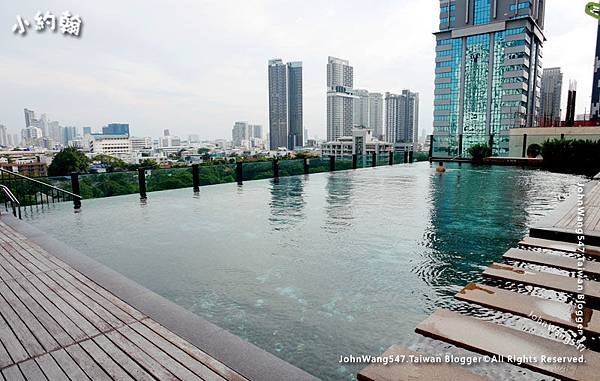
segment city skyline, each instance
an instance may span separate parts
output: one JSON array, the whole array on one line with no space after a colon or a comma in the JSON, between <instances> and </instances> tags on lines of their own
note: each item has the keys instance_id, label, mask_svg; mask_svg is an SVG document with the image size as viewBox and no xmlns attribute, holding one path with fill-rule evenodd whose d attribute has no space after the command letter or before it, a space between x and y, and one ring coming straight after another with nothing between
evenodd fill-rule
<instances>
[{"instance_id":1,"label":"city skyline","mask_svg":"<svg viewBox=\"0 0 600 381\"><path fill-rule=\"evenodd\" d=\"M0 34L0 41L5 49L0 61L0 70L11 75L0 80L4 90L0 107L0 122L12 133L24 128L23 107L42 112L68 126L91 126L96 130L115 120L128 123L138 136L159 136L162 129L169 128L182 136L197 134L206 139L229 137L232 123L238 120L253 120L256 124L268 125L268 91L264 62L271 57L283 57L304 62L304 127L314 136L324 139L326 135L326 100L323 93L327 55L348 59L358 74L353 87L376 92L399 92L407 87L421 94L420 127L430 134L433 117L434 36L430 33L437 29L439 15L430 9L437 9L439 2L380 2L365 16L364 5L335 2L325 6L323 12L314 12L317 3L308 2L301 6L297 15L285 15L285 6L276 4L261 8L259 2L244 4L205 4L203 11L182 13L175 10L176 25L158 22L155 32L142 27L149 20L158 20L166 11L159 6L139 12L135 4L118 7L128 21L112 33L112 22L90 4L79 4L76 10L84 18L86 27L80 39L59 39L32 31L25 37L15 36L9 30L15 14L32 15L41 10L35 2L26 1L19 4L1 4L0 9L7 17L7 32ZM589 112L597 24L583 13L585 1L547 3L544 54L544 67L561 66L566 78L578 79L577 113ZM343 32L331 24L328 15L339 14L364 25L360 30ZM180 48L192 40L200 42L203 57L221 57L217 65L213 59L202 58ZM224 44L216 44L222 38L209 36L211 31L221 30L223 25L235 25L225 32ZM260 7L256 20L249 22L243 17L251 7L253 11ZM270 26L280 24L283 31L281 35L269 35ZM51 2L44 7L57 11L65 7L59 3ZM411 30L411 39L401 39L397 37L407 30ZM144 51L131 49L132 44L142 44ZM215 20L208 20L208 14L220 14ZM299 27L282 27L291 23ZM563 111L567 96L563 94ZM197 22L198 17L207 22Z\"/></svg>"}]
</instances>

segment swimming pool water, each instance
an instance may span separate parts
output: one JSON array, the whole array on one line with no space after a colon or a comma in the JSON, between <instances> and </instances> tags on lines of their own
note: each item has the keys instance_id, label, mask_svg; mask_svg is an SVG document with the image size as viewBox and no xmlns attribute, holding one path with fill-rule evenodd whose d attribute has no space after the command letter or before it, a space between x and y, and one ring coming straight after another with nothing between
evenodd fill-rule
<instances>
[{"instance_id":1,"label":"swimming pool water","mask_svg":"<svg viewBox=\"0 0 600 381\"><path fill-rule=\"evenodd\" d=\"M413 328L437 308L454 305L453 295L468 282L479 280L483 268L494 261L501 261L502 254L527 233L527 227L551 210L572 189L580 177L511 167L449 165L447 173L437 175L428 162L417 164L329 173L247 182L241 186L226 184L203 187L197 197L188 189L150 193L146 204L141 204L137 195L85 200L81 212L76 214L68 203L26 215L26 219L37 227L170 300L291 363L323 379L353 379L359 367L337 363L341 354L380 354L392 344L410 345L417 337Z\"/></svg>"}]
</instances>

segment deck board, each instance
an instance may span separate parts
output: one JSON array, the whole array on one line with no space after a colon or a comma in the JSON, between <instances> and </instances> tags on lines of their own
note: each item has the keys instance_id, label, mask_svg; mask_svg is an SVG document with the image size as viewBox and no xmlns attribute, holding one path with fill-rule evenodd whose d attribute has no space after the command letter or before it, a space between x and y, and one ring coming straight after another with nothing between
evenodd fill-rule
<instances>
[{"instance_id":1,"label":"deck board","mask_svg":"<svg viewBox=\"0 0 600 381\"><path fill-rule=\"evenodd\" d=\"M433 380L440 381L484 381L489 379L471 372L462 367L450 365L445 363L438 363L418 364L407 360L406 362L389 364L390 365L374 364L370 365L359 372L357 376L358 381L429 381ZM408 350L398 346L392 346L382 354L383 357L394 356L392 357L401 356L406 359L410 356L424 356L425 354Z\"/></svg>"},{"instance_id":2,"label":"deck board","mask_svg":"<svg viewBox=\"0 0 600 381\"><path fill-rule=\"evenodd\" d=\"M497 263L494 263L484 271L483 275L488 277L541 287L564 292L576 294L580 292L578 289L578 279L575 278L515 267ZM600 282L596 282L587 280L582 280L584 287L583 294L595 300L600 300Z\"/></svg>"},{"instance_id":3,"label":"deck board","mask_svg":"<svg viewBox=\"0 0 600 381\"><path fill-rule=\"evenodd\" d=\"M538 238L529 237L525 237L519 242L519 246L523 246L533 248L538 248L571 253L578 253L576 244L572 243L556 241ZM600 247L585 245L585 255L596 258L600 258Z\"/></svg>"},{"instance_id":4,"label":"deck board","mask_svg":"<svg viewBox=\"0 0 600 381\"><path fill-rule=\"evenodd\" d=\"M0 381L7 380L138 380L145 381L160 380L247 381L244 377L159 324L84 275L66 264L0 221Z\"/></svg>"},{"instance_id":5,"label":"deck board","mask_svg":"<svg viewBox=\"0 0 600 381\"><path fill-rule=\"evenodd\" d=\"M538 362L524 362L521 366L550 376L568 380L595 380L600 372L600 353L587 350L582 353L574 347L566 345L560 342L526 333L522 331L471 317L464 316L452 311L442 309L437 311L416 327L416 332L425 336L444 341L449 343L481 354L503 356L507 358L511 356L530 356L538 359ZM583 355L587 362L579 364L562 364L541 362L542 356L555 356L559 357L570 356L578 357Z\"/></svg>"},{"instance_id":6,"label":"deck board","mask_svg":"<svg viewBox=\"0 0 600 381\"><path fill-rule=\"evenodd\" d=\"M568 329L577 330L578 325L574 319L574 313L575 309L573 305L510 291L490 286L471 283L454 296L459 300L480 305L485 307L492 308L504 312L508 312L518 316L528 317L532 314L539 317L545 321ZM584 318L583 331L591 335L600 335L600 317L597 312L588 308L584 308Z\"/></svg>"},{"instance_id":7,"label":"deck board","mask_svg":"<svg viewBox=\"0 0 600 381\"><path fill-rule=\"evenodd\" d=\"M503 255L504 258L509 259L532 263L540 265L544 265L566 270L575 271L579 271L578 259L532 251L523 250L511 248ZM583 272L590 275L600 275L600 262L590 261L584 261Z\"/></svg>"},{"instance_id":8,"label":"deck board","mask_svg":"<svg viewBox=\"0 0 600 381\"><path fill-rule=\"evenodd\" d=\"M64 372L68 375L71 380L83 380L81 381L89 380L89 378L81 369L77 364L64 349L60 349L60 350L52 352L51 355Z\"/></svg>"}]
</instances>

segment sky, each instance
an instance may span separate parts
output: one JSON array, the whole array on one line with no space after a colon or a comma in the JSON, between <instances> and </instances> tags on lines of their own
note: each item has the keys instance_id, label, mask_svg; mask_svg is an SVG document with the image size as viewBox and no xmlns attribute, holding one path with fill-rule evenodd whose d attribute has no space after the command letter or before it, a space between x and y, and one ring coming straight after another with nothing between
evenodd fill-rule
<instances>
[{"instance_id":1,"label":"sky","mask_svg":"<svg viewBox=\"0 0 600 381\"><path fill-rule=\"evenodd\" d=\"M420 130L431 131L433 102L435 32L438 26L439 0L316 0L180 0L172 1L142 0L119 1L5 0L0 3L0 123L16 134L24 125L23 107L30 108L66 126L91 126L95 131L110 122L128 123L134 136L160 136L167 127L173 135L197 134L204 139L230 138L234 121L247 121L268 127L267 60L278 57L286 61L303 61L304 91L304 123L310 137L326 138L326 65L328 55L347 59L354 68L354 87L376 92L398 92L409 89L420 93ZM545 33L547 40L543 49L543 67L561 67L564 74L563 93L563 114L566 109L566 94L569 78L578 80L577 114L589 109L597 22L583 12L587 0L547 0ZM26 36L13 34L17 14L33 23L35 13L49 11L58 16L66 10L81 17L83 24L80 38L49 32L37 33L33 24Z\"/></svg>"}]
</instances>

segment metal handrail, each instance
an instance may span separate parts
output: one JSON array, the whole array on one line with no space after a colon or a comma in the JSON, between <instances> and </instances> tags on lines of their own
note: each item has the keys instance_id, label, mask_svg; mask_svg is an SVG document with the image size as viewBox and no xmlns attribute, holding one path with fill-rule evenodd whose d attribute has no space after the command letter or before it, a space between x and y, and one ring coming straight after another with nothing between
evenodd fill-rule
<instances>
[{"instance_id":1,"label":"metal handrail","mask_svg":"<svg viewBox=\"0 0 600 381\"><path fill-rule=\"evenodd\" d=\"M22 220L21 211L21 204L8 187L0 184L0 188L9 200L11 202L11 206L13 210L13 214L16 218L17 216L17 209L18 211L18 218Z\"/></svg>"},{"instance_id":2,"label":"metal handrail","mask_svg":"<svg viewBox=\"0 0 600 381\"><path fill-rule=\"evenodd\" d=\"M15 176L43 186L69 195L74 198L81 200L82 198L81 196L63 189L59 188L35 179L22 175L18 173L14 172L1 168L0 167L0 172L6 173L12 176Z\"/></svg>"}]
</instances>

